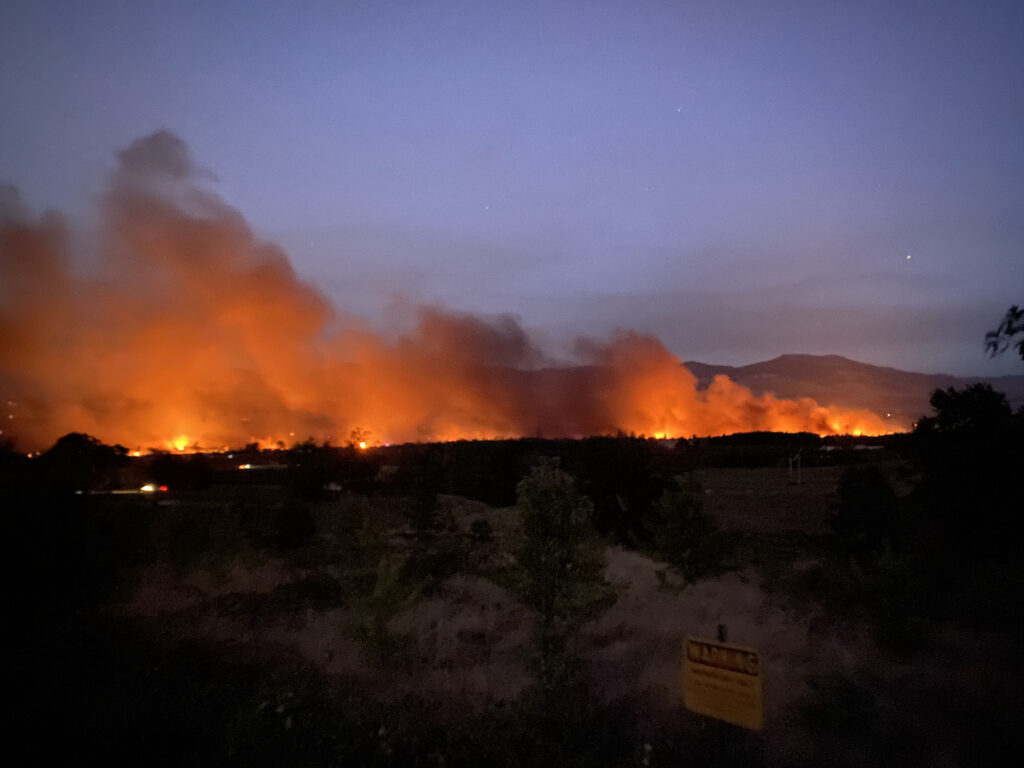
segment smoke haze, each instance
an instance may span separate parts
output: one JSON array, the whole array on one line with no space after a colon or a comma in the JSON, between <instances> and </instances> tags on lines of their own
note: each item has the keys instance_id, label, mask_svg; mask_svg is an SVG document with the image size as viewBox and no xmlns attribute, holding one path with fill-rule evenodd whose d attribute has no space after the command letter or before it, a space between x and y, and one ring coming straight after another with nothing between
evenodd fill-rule
<instances>
[{"instance_id":1,"label":"smoke haze","mask_svg":"<svg viewBox=\"0 0 1024 768\"><path fill-rule=\"evenodd\" d=\"M695 379L655 337L623 331L606 340L579 339L571 361L553 360L512 316L482 317L427 306L418 308L411 328L394 339L375 333L368 324L333 307L321 292L298 278L283 250L256 237L240 214L202 186L206 174L193 163L186 144L169 132L157 132L124 149L100 207L96 262L83 269L69 229L58 214L27 211L13 188L0 188L0 393L6 404L4 431L24 450L40 449L71 430L134 448L219 448L253 441L289 443L309 437L345 442L355 429L375 442L530 436L574 437L623 431L662 436L712 435L757 430L882 433L889 429L875 413L820 406L815 401L758 397L723 376L701 391Z\"/></svg>"}]
</instances>

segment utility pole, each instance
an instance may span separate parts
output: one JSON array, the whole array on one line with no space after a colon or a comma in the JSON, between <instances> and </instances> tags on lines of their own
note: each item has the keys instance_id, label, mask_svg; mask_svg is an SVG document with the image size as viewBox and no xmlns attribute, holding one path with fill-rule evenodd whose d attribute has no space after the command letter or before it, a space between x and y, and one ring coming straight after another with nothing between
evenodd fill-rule
<instances>
[{"instance_id":1,"label":"utility pole","mask_svg":"<svg viewBox=\"0 0 1024 768\"><path fill-rule=\"evenodd\" d=\"M802 482L801 451L799 450L794 454L790 454L788 457L790 482L792 482L793 473L795 464L797 478L796 483L801 486Z\"/></svg>"}]
</instances>

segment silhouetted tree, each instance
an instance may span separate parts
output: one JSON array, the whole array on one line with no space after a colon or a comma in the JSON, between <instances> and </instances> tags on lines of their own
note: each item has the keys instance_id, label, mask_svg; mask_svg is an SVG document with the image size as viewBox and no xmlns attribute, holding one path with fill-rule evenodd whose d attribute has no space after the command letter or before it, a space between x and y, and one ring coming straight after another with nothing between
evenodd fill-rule
<instances>
[{"instance_id":1,"label":"silhouetted tree","mask_svg":"<svg viewBox=\"0 0 1024 768\"><path fill-rule=\"evenodd\" d=\"M1024 360L1024 338L1014 341L1014 337L1019 334L1024 334L1024 309L1012 304L995 330L986 333L985 347L991 357L1001 354L1011 346L1016 348L1021 359Z\"/></svg>"},{"instance_id":2,"label":"silhouetted tree","mask_svg":"<svg viewBox=\"0 0 1024 768\"><path fill-rule=\"evenodd\" d=\"M98 439L84 433L69 433L58 440L38 461L43 470L48 489L61 492L99 490L111 487L118 481L121 469L127 464L127 449L121 445L109 446L101 443Z\"/></svg>"},{"instance_id":3,"label":"silhouetted tree","mask_svg":"<svg viewBox=\"0 0 1024 768\"><path fill-rule=\"evenodd\" d=\"M919 515L932 523L948 558L974 562L997 550L1006 551L1015 546L1016 538L1005 534L1014 527L1020 510L1019 478L1024 467L1024 413L1013 413L1005 396L985 384L974 384L962 390L936 390L930 398L936 415L920 419L914 434L923 469L923 478L915 493Z\"/></svg>"},{"instance_id":4,"label":"silhouetted tree","mask_svg":"<svg viewBox=\"0 0 1024 768\"><path fill-rule=\"evenodd\" d=\"M977 383L958 391L954 388L934 390L930 402L935 412L935 416L921 418L914 430L918 433L939 433L949 435L990 435L994 432L1004 430L1010 426L1013 414L1005 394L995 391L989 384Z\"/></svg>"}]
</instances>

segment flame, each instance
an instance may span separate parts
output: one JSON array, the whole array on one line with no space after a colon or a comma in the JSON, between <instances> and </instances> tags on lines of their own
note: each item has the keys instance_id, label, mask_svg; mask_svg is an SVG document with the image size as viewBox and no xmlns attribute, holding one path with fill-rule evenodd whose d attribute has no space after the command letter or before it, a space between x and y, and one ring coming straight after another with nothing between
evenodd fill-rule
<instances>
[{"instance_id":1,"label":"flame","mask_svg":"<svg viewBox=\"0 0 1024 768\"><path fill-rule=\"evenodd\" d=\"M261 447L287 446L310 436L319 443L346 434L362 450L372 443L527 437L577 437L624 432L668 438L762 430L871 435L898 428L873 413L754 393L722 376L705 389L655 337L626 332L605 340L579 339L573 359L552 360L511 315L486 318L421 306L414 323L396 338L373 333L366 322L337 311L319 291L298 279L283 251L255 237L240 214L201 186L184 143L168 133L157 133L124 149L101 211L102 259L85 278L69 267L76 258L62 224L53 216L32 217L21 210L0 210L0 396L18 404L16 440L25 448L43 448L68 431L87 432L108 443L160 447L180 453L256 443Z\"/></svg>"}]
</instances>

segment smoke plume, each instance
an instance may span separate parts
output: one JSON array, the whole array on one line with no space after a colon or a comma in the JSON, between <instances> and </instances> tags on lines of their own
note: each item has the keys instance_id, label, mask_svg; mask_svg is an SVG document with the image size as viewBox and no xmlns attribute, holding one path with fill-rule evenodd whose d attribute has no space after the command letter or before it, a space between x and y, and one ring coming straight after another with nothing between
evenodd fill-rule
<instances>
[{"instance_id":1,"label":"smoke plume","mask_svg":"<svg viewBox=\"0 0 1024 768\"><path fill-rule=\"evenodd\" d=\"M255 441L289 443L310 437L344 442L355 430L376 442L531 436L568 437L625 432L670 436L710 435L753 430L881 433L886 424L873 413L820 406L809 399L790 401L758 396L722 376L700 391L695 379L655 337L625 332L605 341L579 340L574 361L552 363L514 317L483 318L430 307L419 308L414 326L398 339L385 338L340 312L317 289L298 278L282 250L256 237L240 214L206 189L183 141L168 132L157 132L124 149L100 207L96 254L80 254L59 214L32 215L12 188L0 188L0 394L5 404L3 432L27 450L44 447L68 431L80 431L133 448L217 448Z\"/></svg>"}]
</instances>

